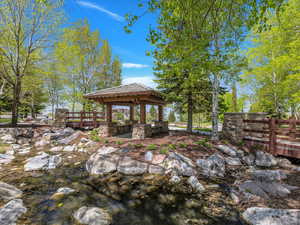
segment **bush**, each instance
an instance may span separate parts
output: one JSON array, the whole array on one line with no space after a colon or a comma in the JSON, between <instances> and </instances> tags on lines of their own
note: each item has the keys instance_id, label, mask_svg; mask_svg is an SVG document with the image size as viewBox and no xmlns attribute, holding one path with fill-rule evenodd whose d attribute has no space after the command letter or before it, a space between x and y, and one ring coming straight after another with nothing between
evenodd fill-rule
<instances>
[{"instance_id":1,"label":"bush","mask_svg":"<svg viewBox=\"0 0 300 225\"><path fill-rule=\"evenodd\" d=\"M146 149L149 150L156 150L157 149L157 145L153 144L151 144L147 146Z\"/></svg>"},{"instance_id":2,"label":"bush","mask_svg":"<svg viewBox=\"0 0 300 225\"><path fill-rule=\"evenodd\" d=\"M135 149L136 148L141 148L145 146L142 144L134 144Z\"/></svg>"},{"instance_id":3,"label":"bush","mask_svg":"<svg viewBox=\"0 0 300 225\"><path fill-rule=\"evenodd\" d=\"M210 143L209 143L207 138L203 139L202 139L196 142L194 142L198 145L200 145L204 147L208 148L212 147Z\"/></svg>"},{"instance_id":4,"label":"bush","mask_svg":"<svg viewBox=\"0 0 300 225\"><path fill-rule=\"evenodd\" d=\"M160 154L166 154L164 155L168 154L169 150L167 148L163 148L160 150Z\"/></svg>"},{"instance_id":5,"label":"bush","mask_svg":"<svg viewBox=\"0 0 300 225\"><path fill-rule=\"evenodd\" d=\"M90 137L92 141L96 142L100 142L101 140L101 139L97 134L96 136L92 136Z\"/></svg>"},{"instance_id":6,"label":"bush","mask_svg":"<svg viewBox=\"0 0 300 225\"><path fill-rule=\"evenodd\" d=\"M170 144L168 145L169 149L174 150L176 150L176 145L174 144Z\"/></svg>"},{"instance_id":7,"label":"bush","mask_svg":"<svg viewBox=\"0 0 300 225\"><path fill-rule=\"evenodd\" d=\"M186 148L188 145L185 143L179 143L179 147L182 148Z\"/></svg>"},{"instance_id":8,"label":"bush","mask_svg":"<svg viewBox=\"0 0 300 225\"><path fill-rule=\"evenodd\" d=\"M123 141L117 141L116 144L118 145L122 145L123 143Z\"/></svg>"}]
</instances>

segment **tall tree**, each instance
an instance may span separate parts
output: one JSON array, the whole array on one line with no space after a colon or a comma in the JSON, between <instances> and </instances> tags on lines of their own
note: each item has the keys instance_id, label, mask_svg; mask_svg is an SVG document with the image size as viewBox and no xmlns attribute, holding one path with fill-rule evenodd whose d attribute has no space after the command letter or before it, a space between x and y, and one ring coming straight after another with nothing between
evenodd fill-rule
<instances>
[{"instance_id":1,"label":"tall tree","mask_svg":"<svg viewBox=\"0 0 300 225\"><path fill-rule=\"evenodd\" d=\"M0 75L8 84L13 90L12 115L12 125L16 125L18 120L18 108L20 104L20 98L23 78L28 75L28 71L30 66L37 63L41 60L41 57L37 57L37 52L50 47L52 44L62 18L62 12L60 6L60 2L53 0L50 4L46 4L40 1L30 0L2 0L0 7L0 62L1 66Z\"/></svg>"}]
</instances>

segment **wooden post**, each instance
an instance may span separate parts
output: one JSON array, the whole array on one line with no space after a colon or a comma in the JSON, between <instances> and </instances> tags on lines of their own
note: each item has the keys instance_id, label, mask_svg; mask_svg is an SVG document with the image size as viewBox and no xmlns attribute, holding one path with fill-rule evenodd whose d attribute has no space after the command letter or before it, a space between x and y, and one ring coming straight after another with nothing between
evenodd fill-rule
<instances>
[{"instance_id":1,"label":"wooden post","mask_svg":"<svg viewBox=\"0 0 300 225\"><path fill-rule=\"evenodd\" d=\"M289 120L289 138L291 141L295 141L296 137L297 130L296 129L296 121L294 117L291 117Z\"/></svg>"},{"instance_id":2,"label":"wooden post","mask_svg":"<svg viewBox=\"0 0 300 225\"><path fill-rule=\"evenodd\" d=\"M146 105L142 103L140 105L140 123L142 124L146 124Z\"/></svg>"},{"instance_id":3,"label":"wooden post","mask_svg":"<svg viewBox=\"0 0 300 225\"><path fill-rule=\"evenodd\" d=\"M84 127L83 126L83 113L85 112L81 111L80 114L80 128Z\"/></svg>"},{"instance_id":4,"label":"wooden post","mask_svg":"<svg viewBox=\"0 0 300 225\"><path fill-rule=\"evenodd\" d=\"M97 126L97 112L94 111L93 114L93 125L95 129Z\"/></svg>"},{"instance_id":5,"label":"wooden post","mask_svg":"<svg viewBox=\"0 0 300 225\"><path fill-rule=\"evenodd\" d=\"M276 119L274 118L270 118L269 121L269 133L270 131L269 136L269 152L275 155L276 155Z\"/></svg>"},{"instance_id":6,"label":"wooden post","mask_svg":"<svg viewBox=\"0 0 300 225\"><path fill-rule=\"evenodd\" d=\"M110 104L106 104L106 122L111 123L112 121L112 105Z\"/></svg>"},{"instance_id":7,"label":"wooden post","mask_svg":"<svg viewBox=\"0 0 300 225\"><path fill-rule=\"evenodd\" d=\"M134 106L132 105L130 105L130 119L128 120L133 121L134 121Z\"/></svg>"},{"instance_id":8,"label":"wooden post","mask_svg":"<svg viewBox=\"0 0 300 225\"><path fill-rule=\"evenodd\" d=\"M164 118L163 117L163 107L164 106L160 105L158 107L158 121L162 122Z\"/></svg>"}]
</instances>

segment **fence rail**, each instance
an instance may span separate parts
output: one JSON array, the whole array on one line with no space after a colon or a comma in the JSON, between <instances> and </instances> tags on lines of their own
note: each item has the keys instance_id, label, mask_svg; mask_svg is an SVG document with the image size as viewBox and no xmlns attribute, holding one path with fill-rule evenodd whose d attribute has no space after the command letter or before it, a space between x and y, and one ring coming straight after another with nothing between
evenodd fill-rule
<instances>
[{"instance_id":1,"label":"fence rail","mask_svg":"<svg viewBox=\"0 0 300 225\"><path fill-rule=\"evenodd\" d=\"M274 118L258 120L243 120L245 125L243 130L245 133L244 141L251 145L258 144L263 146L265 150L275 155L282 155L295 158L300 158L300 120L296 120L292 118L287 120L278 119Z\"/></svg>"},{"instance_id":2,"label":"fence rail","mask_svg":"<svg viewBox=\"0 0 300 225\"><path fill-rule=\"evenodd\" d=\"M105 118L105 114L101 112L87 112L81 111L83 112L68 112L64 113L66 114L65 118L66 120L66 125L67 127L78 128L83 128L94 127L94 128L98 127Z\"/></svg>"}]
</instances>

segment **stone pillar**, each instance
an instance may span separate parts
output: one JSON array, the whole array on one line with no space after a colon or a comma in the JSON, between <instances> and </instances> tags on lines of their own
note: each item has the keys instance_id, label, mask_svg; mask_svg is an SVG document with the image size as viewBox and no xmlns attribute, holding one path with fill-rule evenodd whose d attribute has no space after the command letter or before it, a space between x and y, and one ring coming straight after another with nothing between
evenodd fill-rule
<instances>
[{"instance_id":1,"label":"stone pillar","mask_svg":"<svg viewBox=\"0 0 300 225\"><path fill-rule=\"evenodd\" d=\"M106 104L106 121L107 123L111 123L112 121L112 105L110 104Z\"/></svg>"},{"instance_id":2,"label":"stone pillar","mask_svg":"<svg viewBox=\"0 0 300 225\"><path fill-rule=\"evenodd\" d=\"M142 124L146 124L146 105L142 103L141 105L140 103L140 123Z\"/></svg>"},{"instance_id":3,"label":"stone pillar","mask_svg":"<svg viewBox=\"0 0 300 225\"><path fill-rule=\"evenodd\" d=\"M152 129L150 124L136 124L133 126L132 137L134 139L144 139L152 136Z\"/></svg>"},{"instance_id":4,"label":"stone pillar","mask_svg":"<svg viewBox=\"0 0 300 225\"><path fill-rule=\"evenodd\" d=\"M158 121L162 122L164 118L163 117L163 107L164 106L160 105L158 107Z\"/></svg>"},{"instance_id":5,"label":"stone pillar","mask_svg":"<svg viewBox=\"0 0 300 225\"><path fill-rule=\"evenodd\" d=\"M129 120L132 121L134 121L134 106L132 105L130 105L130 116Z\"/></svg>"},{"instance_id":6,"label":"stone pillar","mask_svg":"<svg viewBox=\"0 0 300 225\"><path fill-rule=\"evenodd\" d=\"M104 123L106 124L102 124L99 126L98 133L100 137L110 137L116 135L117 135L118 131L117 124L113 123Z\"/></svg>"},{"instance_id":7,"label":"stone pillar","mask_svg":"<svg viewBox=\"0 0 300 225\"><path fill-rule=\"evenodd\" d=\"M69 110L64 108L57 108L55 112L55 117L54 126L59 127L66 127L66 112L69 112Z\"/></svg>"}]
</instances>

